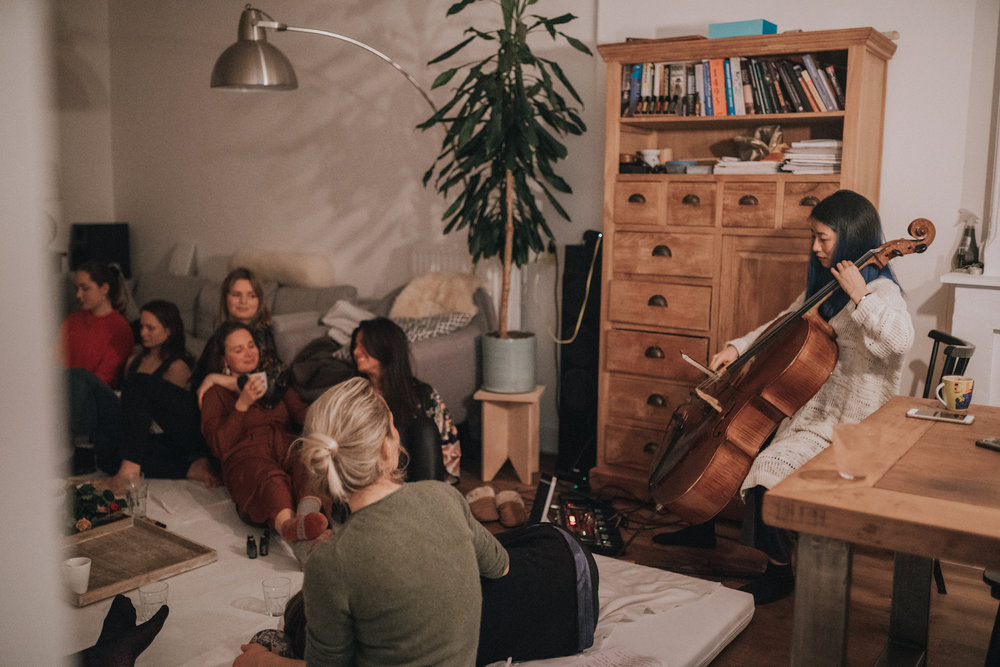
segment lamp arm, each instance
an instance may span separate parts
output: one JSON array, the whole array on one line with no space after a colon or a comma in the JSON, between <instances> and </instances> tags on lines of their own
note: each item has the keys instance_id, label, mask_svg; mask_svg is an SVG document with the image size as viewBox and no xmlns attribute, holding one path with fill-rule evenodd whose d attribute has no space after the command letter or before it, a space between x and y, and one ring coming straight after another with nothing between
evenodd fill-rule
<instances>
[{"instance_id":1,"label":"lamp arm","mask_svg":"<svg viewBox=\"0 0 1000 667\"><path fill-rule=\"evenodd\" d=\"M256 26L263 28L269 28L279 31L287 31L314 34L332 38L351 44L367 51L378 57L396 69L421 95L435 113L439 110L429 96L416 80L400 65L385 54L364 43L346 36L323 30L290 26L273 20L271 21L257 21Z\"/></svg>"}]
</instances>

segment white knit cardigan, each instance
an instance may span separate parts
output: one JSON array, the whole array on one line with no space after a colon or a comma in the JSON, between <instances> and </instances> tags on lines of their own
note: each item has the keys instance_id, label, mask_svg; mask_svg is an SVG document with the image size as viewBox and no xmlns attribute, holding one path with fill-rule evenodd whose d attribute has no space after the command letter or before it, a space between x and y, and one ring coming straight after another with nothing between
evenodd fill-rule
<instances>
[{"instance_id":1,"label":"white knit cardigan","mask_svg":"<svg viewBox=\"0 0 1000 667\"><path fill-rule=\"evenodd\" d=\"M778 428L772 443L757 456L741 488L741 494L758 485L771 488L830 444L834 424L860 422L894 396L898 390L904 358L914 339L913 325L898 285L887 278L880 278L868 283L869 294L856 306L850 301L829 322L836 333L839 356L832 374L816 395ZM770 322L739 338L728 342L742 355ZM803 306L805 292L782 315Z\"/></svg>"}]
</instances>

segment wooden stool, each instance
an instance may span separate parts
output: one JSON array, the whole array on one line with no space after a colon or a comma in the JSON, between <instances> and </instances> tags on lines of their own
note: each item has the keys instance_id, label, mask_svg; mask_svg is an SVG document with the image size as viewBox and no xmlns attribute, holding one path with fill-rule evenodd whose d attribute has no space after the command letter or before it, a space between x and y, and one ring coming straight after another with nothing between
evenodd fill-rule
<instances>
[{"instance_id":1,"label":"wooden stool","mask_svg":"<svg viewBox=\"0 0 1000 667\"><path fill-rule=\"evenodd\" d=\"M496 393L480 389L474 394L474 398L482 402L482 481L486 482L493 478L509 457L520 481L527 484L532 483L532 475L539 471L539 401L545 387L539 384L533 391L519 394Z\"/></svg>"}]
</instances>

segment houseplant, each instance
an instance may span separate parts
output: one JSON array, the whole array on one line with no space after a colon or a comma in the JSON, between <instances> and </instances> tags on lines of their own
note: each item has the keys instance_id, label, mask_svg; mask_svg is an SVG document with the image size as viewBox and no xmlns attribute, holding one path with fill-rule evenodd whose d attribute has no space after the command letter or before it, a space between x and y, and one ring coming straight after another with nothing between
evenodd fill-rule
<instances>
[{"instance_id":1,"label":"houseplant","mask_svg":"<svg viewBox=\"0 0 1000 667\"><path fill-rule=\"evenodd\" d=\"M466 228L472 261L499 256L503 263L498 332L484 339L484 388L494 391L521 392L534 389L534 337L530 334L508 331L507 313L512 265L526 265L530 254L543 252L553 235L536 199L543 196L563 219L570 220L554 193L571 193L571 187L553 171L553 164L567 156L567 150L558 137L583 134L587 127L560 90L566 91L582 107L581 99L557 63L533 53L528 43L531 34L545 30L554 41L561 37L576 50L592 55L587 46L558 28L576 18L572 13L549 19L526 12L538 0L500 0L502 26L490 32L468 27L466 39L429 62L431 66L451 58L478 39L489 43L487 57L450 68L435 78L433 89L447 85L460 71L466 73L448 101L418 128L425 129L441 124L445 130L441 151L423 177L425 186L433 179L435 188L445 196L455 196L443 216L445 234ZM490 360L521 347L530 357L530 377L519 380L494 377L493 370L523 366L505 359L491 368ZM478 0L461 0L450 7L446 15L455 15ZM528 339L530 346L509 342Z\"/></svg>"}]
</instances>

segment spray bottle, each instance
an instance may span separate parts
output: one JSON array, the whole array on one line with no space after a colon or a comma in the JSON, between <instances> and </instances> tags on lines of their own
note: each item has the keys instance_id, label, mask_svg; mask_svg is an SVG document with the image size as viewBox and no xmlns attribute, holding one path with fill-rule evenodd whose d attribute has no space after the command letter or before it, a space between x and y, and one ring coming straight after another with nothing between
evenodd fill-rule
<instances>
[{"instance_id":1,"label":"spray bottle","mask_svg":"<svg viewBox=\"0 0 1000 667\"><path fill-rule=\"evenodd\" d=\"M978 220L977 216L971 212L965 209L960 209L958 224L964 227L961 239L953 260L953 269L962 269L979 262L979 251L976 239L976 224Z\"/></svg>"}]
</instances>

